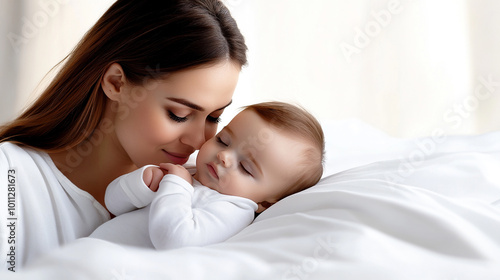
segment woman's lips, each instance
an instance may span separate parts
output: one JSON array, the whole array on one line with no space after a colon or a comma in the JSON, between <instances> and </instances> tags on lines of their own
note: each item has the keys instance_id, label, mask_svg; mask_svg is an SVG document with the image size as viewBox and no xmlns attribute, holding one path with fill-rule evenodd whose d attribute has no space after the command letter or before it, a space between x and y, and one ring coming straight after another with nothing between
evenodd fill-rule
<instances>
[{"instance_id":1,"label":"woman's lips","mask_svg":"<svg viewBox=\"0 0 500 280\"><path fill-rule=\"evenodd\" d=\"M215 166L212 164L207 164L207 168L209 172L212 176L213 177L218 180L219 179Z\"/></svg>"},{"instance_id":2,"label":"woman's lips","mask_svg":"<svg viewBox=\"0 0 500 280\"><path fill-rule=\"evenodd\" d=\"M172 163L181 165L186 163L188 161L190 154L180 154L168 152L164 150L163 151L171 163Z\"/></svg>"}]
</instances>

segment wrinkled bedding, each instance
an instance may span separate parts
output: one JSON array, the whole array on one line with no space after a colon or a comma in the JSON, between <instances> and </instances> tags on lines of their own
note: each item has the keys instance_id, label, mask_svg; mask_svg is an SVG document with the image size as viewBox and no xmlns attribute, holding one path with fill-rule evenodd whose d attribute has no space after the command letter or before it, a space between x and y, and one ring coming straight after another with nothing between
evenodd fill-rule
<instances>
[{"instance_id":1,"label":"wrinkled bedding","mask_svg":"<svg viewBox=\"0 0 500 280\"><path fill-rule=\"evenodd\" d=\"M415 139L402 139L392 138L360 121L348 121L323 123L327 141L325 175L316 186L286 198L275 204L258 216L252 224L225 242L204 247L189 247L167 251L157 251L145 248L123 246L91 238L84 238L50 253L33 263L20 273L0 274L0 279L325 279L427 279L452 280L475 279L500 279L500 161L500 133L496 132L477 136L450 136L440 139L425 138Z\"/></svg>"}]
</instances>

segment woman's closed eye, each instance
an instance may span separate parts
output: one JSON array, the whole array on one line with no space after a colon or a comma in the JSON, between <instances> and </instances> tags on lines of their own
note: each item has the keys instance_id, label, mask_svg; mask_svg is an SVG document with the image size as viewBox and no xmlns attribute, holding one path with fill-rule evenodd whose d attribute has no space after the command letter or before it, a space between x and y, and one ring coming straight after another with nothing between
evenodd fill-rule
<instances>
[{"instance_id":1,"label":"woman's closed eye","mask_svg":"<svg viewBox=\"0 0 500 280\"><path fill-rule=\"evenodd\" d=\"M188 120L187 117L182 117L178 116L172 112L170 111L168 111L168 114L169 118L176 122L180 123L185 122Z\"/></svg>"},{"instance_id":2,"label":"woman's closed eye","mask_svg":"<svg viewBox=\"0 0 500 280\"><path fill-rule=\"evenodd\" d=\"M219 117L214 117L209 115L208 117L207 115L207 121L213 123L217 124L221 122L221 118Z\"/></svg>"},{"instance_id":3,"label":"woman's closed eye","mask_svg":"<svg viewBox=\"0 0 500 280\"><path fill-rule=\"evenodd\" d=\"M180 123L185 122L188 120L187 116L182 117L176 114L169 110L167 110L169 118L176 122ZM218 117L211 116L210 115L206 117L207 121L211 123L216 124L220 123L221 119L222 118Z\"/></svg>"}]
</instances>

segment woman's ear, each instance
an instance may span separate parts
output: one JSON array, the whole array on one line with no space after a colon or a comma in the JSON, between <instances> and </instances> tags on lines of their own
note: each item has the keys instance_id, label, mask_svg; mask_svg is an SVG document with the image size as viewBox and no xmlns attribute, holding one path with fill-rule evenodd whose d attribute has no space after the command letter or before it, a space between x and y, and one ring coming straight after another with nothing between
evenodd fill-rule
<instances>
[{"instance_id":1,"label":"woman's ear","mask_svg":"<svg viewBox=\"0 0 500 280\"><path fill-rule=\"evenodd\" d=\"M104 92L108 97L110 99L114 101L119 101L120 97L123 92L123 87L126 83L126 78L123 69L120 64L114 63L109 66L104 74L101 82L101 86Z\"/></svg>"}]
</instances>

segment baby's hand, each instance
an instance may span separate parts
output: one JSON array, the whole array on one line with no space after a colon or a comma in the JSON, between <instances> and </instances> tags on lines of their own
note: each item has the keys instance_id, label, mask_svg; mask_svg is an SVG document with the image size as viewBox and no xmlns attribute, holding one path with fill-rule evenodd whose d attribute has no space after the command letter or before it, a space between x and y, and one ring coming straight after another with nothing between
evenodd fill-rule
<instances>
[{"instance_id":1,"label":"baby's hand","mask_svg":"<svg viewBox=\"0 0 500 280\"><path fill-rule=\"evenodd\" d=\"M166 173L164 170L158 167L148 167L144 170L143 175L143 180L146 185L153 191L155 192L159 189L159 184L163 177Z\"/></svg>"},{"instance_id":2,"label":"baby's hand","mask_svg":"<svg viewBox=\"0 0 500 280\"><path fill-rule=\"evenodd\" d=\"M193 183L192 177L191 175L186 168L183 167L183 166L170 163L162 163L158 166L163 169L164 173L166 171L167 174L173 174L178 176L182 178L192 185Z\"/></svg>"}]
</instances>

